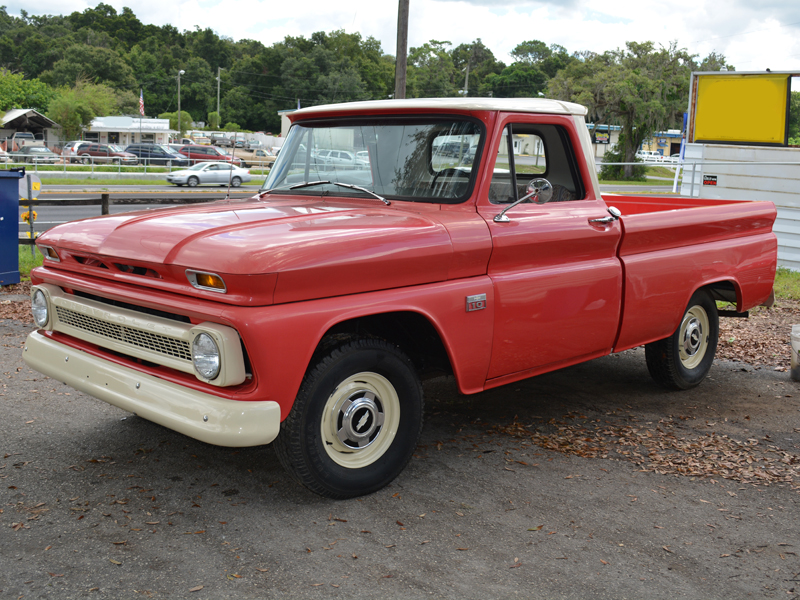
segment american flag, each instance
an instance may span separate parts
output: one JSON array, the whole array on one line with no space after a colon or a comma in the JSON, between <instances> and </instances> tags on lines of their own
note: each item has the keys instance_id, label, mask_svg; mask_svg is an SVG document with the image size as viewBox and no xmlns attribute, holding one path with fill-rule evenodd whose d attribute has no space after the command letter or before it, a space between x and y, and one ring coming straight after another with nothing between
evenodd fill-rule
<instances>
[{"instance_id":1,"label":"american flag","mask_svg":"<svg viewBox=\"0 0 800 600\"><path fill-rule=\"evenodd\" d=\"M141 116L145 116L144 106L143 91L140 87L139 109Z\"/></svg>"}]
</instances>

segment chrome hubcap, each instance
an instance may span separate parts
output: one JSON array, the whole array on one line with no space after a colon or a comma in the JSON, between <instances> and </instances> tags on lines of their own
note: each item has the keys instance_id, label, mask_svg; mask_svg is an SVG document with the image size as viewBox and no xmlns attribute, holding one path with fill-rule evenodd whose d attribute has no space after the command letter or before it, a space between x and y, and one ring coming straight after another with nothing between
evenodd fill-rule
<instances>
[{"instance_id":1,"label":"chrome hubcap","mask_svg":"<svg viewBox=\"0 0 800 600\"><path fill-rule=\"evenodd\" d=\"M679 339L679 353L681 362L685 368L692 369L698 366L704 358L708 344L708 334L710 328L708 315L702 306L696 305L689 309L682 320Z\"/></svg>"},{"instance_id":2,"label":"chrome hubcap","mask_svg":"<svg viewBox=\"0 0 800 600\"><path fill-rule=\"evenodd\" d=\"M339 426L337 437L343 444L354 449L366 447L372 443L379 433L385 418L380 402L373 393L367 390L359 390L350 396L342 405L340 411Z\"/></svg>"},{"instance_id":3,"label":"chrome hubcap","mask_svg":"<svg viewBox=\"0 0 800 600\"><path fill-rule=\"evenodd\" d=\"M684 333L683 347L685 352L688 356L692 356L696 354L701 344L702 336L702 328L698 320L693 318L688 323Z\"/></svg>"}]
</instances>

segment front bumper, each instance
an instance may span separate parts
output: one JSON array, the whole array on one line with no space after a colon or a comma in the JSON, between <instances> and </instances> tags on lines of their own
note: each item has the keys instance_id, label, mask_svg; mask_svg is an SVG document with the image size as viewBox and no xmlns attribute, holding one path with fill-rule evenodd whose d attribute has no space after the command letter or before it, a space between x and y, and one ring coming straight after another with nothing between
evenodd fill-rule
<instances>
[{"instance_id":1,"label":"front bumper","mask_svg":"<svg viewBox=\"0 0 800 600\"><path fill-rule=\"evenodd\" d=\"M32 368L89 395L195 439L211 444L229 447L247 447L270 443L277 437L280 426L280 406L274 401L241 401L229 400L178 385L101 359L48 338L37 332L32 332L27 339L22 359Z\"/></svg>"}]
</instances>

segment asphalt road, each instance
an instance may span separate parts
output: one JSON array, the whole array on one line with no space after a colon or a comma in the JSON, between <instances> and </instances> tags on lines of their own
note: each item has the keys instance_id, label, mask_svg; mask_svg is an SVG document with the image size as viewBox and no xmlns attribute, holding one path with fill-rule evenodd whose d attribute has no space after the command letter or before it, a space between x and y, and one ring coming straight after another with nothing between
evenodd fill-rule
<instances>
[{"instance_id":1,"label":"asphalt road","mask_svg":"<svg viewBox=\"0 0 800 600\"><path fill-rule=\"evenodd\" d=\"M271 447L229 450L200 443L83 395L27 369L20 357L28 328L13 321L0 322L0 408L0 598L476 598L631 598L666 599L797 598L800 594L800 388L783 372L717 361L707 382L688 392L666 393L650 381L639 349L469 397L460 396L445 378L426 383L426 421L421 442L409 466L391 486L368 497L344 501L328 501L303 490L282 471ZM602 438L609 444L597 453L588 441Z\"/></svg>"}]
</instances>

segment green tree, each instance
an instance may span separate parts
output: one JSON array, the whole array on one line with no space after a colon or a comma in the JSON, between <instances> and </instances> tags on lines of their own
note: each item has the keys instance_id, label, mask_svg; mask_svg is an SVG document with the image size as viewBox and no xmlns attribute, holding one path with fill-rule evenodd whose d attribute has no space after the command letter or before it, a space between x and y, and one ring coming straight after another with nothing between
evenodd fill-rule
<instances>
[{"instance_id":1,"label":"green tree","mask_svg":"<svg viewBox=\"0 0 800 600\"><path fill-rule=\"evenodd\" d=\"M580 60L570 64L559 72L547 85L551 97L581 103L589 108L590 120L597 123L619 124L622 128L618 148L623 162L634 162L636 152L644 141L655 132L678 124L687 104L690 73L695 65L693 56L673 43L669 47L656 49L652 42L627 42L626 48L608 52L601 55L587 54ZM633 166L626 166L623 173L626 178L633 178Z\"/></svg>"},{"instance_id":2,"label":"green tree","mask_svg":"<svg viewBox=\"0 0 800 600\"><path fill-rule=\"evenodd\" d=\"M790 145L800 145L800 92L791 92L789 114L788 135Z\"/></svg>"},{"instance_id":3,"label":"green tree","mask_svg":"<svg viewBox=\"0 0 800 600\"><path fill-rule=\"evenodd\" d=\"M491 51L482 42L479 38L469 44L462 44L453 49L451 53L454 67L458 80L463 82L461 86L462 93L468 87L466 95L472 96L487 95L481 92L482 85L488 76L495 75L501 73L505 66L502 62L497 61Z\"/></svg>"},{"instance_id":4,"label":"green tree","mask_svg":"<svg viewBox=\"0 0 800 600\"><path fill-rule=\"evenodd\" d=\"M180 112L181 118L179 136L184 137L186 131L192 127L193 118L187 111L181 110ZM158 119L169 119L169 127L173 130L179 130L178 121L178 111L173 112L169 112L158 114Z\"/></svg>"},{"instance_id":5,"label":"green tree","mask_svg":"<svg viewBox=\"0 0 800 600\"><path fill-rule=\"evenodd\" d=\"M452 44L448 41L431 40L421 46L411 48L407 60L408 65L407 82L407 97L449 97L456 96L458 92L456 85L456 74L453 59L446 47Z\"/></svg>"},{"instance_id":6,"label":"green tree","mask_svg":"<svg viewBox=\"0 0 800 600\"><path fill-rule=\"evenodd\" d=\"M216 111L208 112L208 116L207 118L208 122L207 127L213 130L219 129L220 121L220 115Z\"/></svg>"},{"instance_id":7,"label":"green tree","mask_svg":"<svg viewBox=\"0 0 800 600\"><path fill-rule=\"evenodd\" d=\"M0 110L7 111L13 108L32 108L44 113L52 100L56 95L56 90L37 79L26 80L21 74L12 74L2 70L0 74Z\"/></svg>"},{"instance_id":8,"label":"green tree","mask_svg":"<svg viewBox=\"0 0 800 600\"><path fill-rule=\"evenodd\" d=\"M95 117L108 115L112 113L117 105L117 96L111 88L102 84L96 84L90 83L85 80L79 80L73 89L65 86L58 89L55 97L50 103L47 112L48 117L61 125L64 138L69 139L78 139L85 128L88 128Z\"/></svg>"},{"instance_id":9,"label":"green tree","mask_svg":"<svg viewBox=\"0 0 800 600\"><path fill-rule=\"evenodd\" d=\"M236 123L232 122L227 122L224 128L225 131L236 132L241 131L241 127Z\"/></svg>"}]
</instances>

